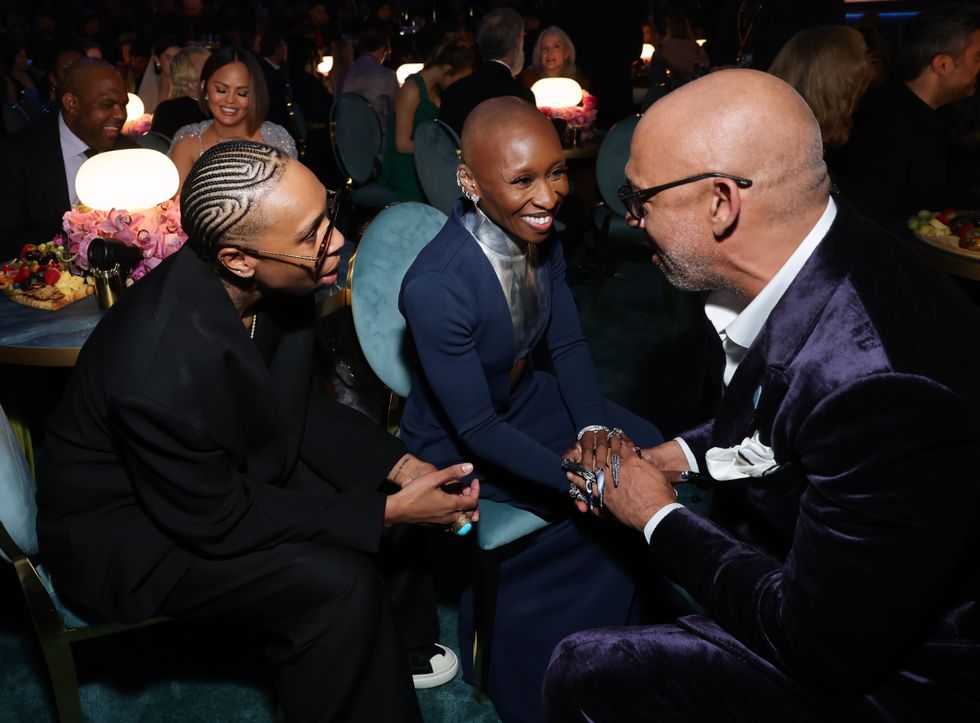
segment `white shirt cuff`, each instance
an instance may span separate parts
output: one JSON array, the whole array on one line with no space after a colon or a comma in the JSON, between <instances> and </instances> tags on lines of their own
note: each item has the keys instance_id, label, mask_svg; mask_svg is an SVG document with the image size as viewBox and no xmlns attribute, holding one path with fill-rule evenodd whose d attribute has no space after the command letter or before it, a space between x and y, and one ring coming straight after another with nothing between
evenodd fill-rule
<instances>
[{"instance_id":1,"label":"white shirt cuff","mask_svg":"<svg viewBox=\"0 0 980 723\"><path fill-rule=\"evenodd\" d=\"M674 439L682 449L688 463L690 471L696 472L700 472L697 462L697 459L688 445L681 437L675 437Z\"/></svg>"},{"instance_id":2,"label":"white shirt cuff","mask_svg":"<svg viewBox=\"0 0 980 723\"><path fill-rule=\"evenodd\" d=\"M658 510L652 518L648 521L643 530L648 546L653 533L659 523L673 510L685 507L681 503L675 502L664 506Z\"/></svg>"}]
</instances>

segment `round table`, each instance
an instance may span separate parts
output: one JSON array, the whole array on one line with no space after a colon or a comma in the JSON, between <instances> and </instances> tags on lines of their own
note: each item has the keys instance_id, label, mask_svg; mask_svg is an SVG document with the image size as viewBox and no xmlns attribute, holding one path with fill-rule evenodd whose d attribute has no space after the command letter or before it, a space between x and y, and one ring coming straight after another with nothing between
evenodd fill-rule
<instances>
[{"instance_id":1,"label":"round table","mask_svg":"<svg viewBox=\"0 0 980 723\"><path fill-rule=\"evenodd\" d=\"M936 245L928 243L912 235L914 248L928 259L936 268L945 273L964 279L972 281L980 281L980 253L942 248Z\"/></svg>"},{"instance_id":2,"label":"round table","mask_svg":"<svg viewBox=\"0 0 980 723\"><path fill-rule=\"evenodd\" d=\"M102 317L103 312L99 310L95 296L92 295L55 311L35 309L18 304L4 297L0 301L0 363L34 366L69 367L74 365L81 347Z\"/></svg>"}]
</instances>

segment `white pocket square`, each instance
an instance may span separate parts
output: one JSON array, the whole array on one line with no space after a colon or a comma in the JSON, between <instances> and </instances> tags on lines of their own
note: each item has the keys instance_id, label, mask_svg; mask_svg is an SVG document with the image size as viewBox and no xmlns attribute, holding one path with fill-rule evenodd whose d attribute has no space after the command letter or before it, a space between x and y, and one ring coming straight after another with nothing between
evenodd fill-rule
<instances>
[{"instance_id":1,"label":"white pocket square","mask_svg":"<svg viewBox=\"0 0 980 723\"><path fill-rule=\"evenodd\" d=\"M746 438L738 445L728 448L713 447L706 452L706 460L708 471L712 478L723 481L763 476L767 471L777 466L773 450L759 441L759 433L757 430L751 438Z\"/></svg>"}]
</instances>

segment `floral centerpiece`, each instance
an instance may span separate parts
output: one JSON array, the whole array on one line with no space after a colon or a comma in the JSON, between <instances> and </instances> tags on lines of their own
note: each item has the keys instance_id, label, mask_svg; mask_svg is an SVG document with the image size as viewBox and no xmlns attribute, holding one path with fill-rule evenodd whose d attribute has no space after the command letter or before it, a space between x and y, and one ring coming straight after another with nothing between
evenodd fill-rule
<instances>
[{"instance_id":1,"label":"floral centerpiece","mask_svg":"<svg viewBox=\"0 0 980 723\"><path fill-rule=\"evenodd\" d=\"M571 128L579 128L580 138L587 141L593 137L596 118L597 100L595 96L583 90L581 103L575 106L562 108L539 107L540 111L550 118L563 120Z\"/></svg>"},{"instance_id":2,"label":"floral centerpiece","mask_svg":"<svg viewBox=\"0 0 980 723\"><path fill-rule=\"evenodd\" d=\"M82 205L75 206L63 215L63 225L75 267L81 272L89 270L88 247L94 238L112 239L139 249L143 259L133 267L127 280L127 284L137 281L158 265L165 258L179 249L187 238L180 225L179 200L173 199L136 213L114 209L107 212L90 209Z\"/></svg>"},{"instance_id":3,"label":"floral centerpiece","mask_svg":"<svg viewBox=\"0 0 980 723\"><path fill-rule=\"evenodd\" d=\"M127 120L124 124L122 130L123 134L134 140L151 130L153 115L145 113L140 116L132 120Z\"/></svg>"}]
</instances>

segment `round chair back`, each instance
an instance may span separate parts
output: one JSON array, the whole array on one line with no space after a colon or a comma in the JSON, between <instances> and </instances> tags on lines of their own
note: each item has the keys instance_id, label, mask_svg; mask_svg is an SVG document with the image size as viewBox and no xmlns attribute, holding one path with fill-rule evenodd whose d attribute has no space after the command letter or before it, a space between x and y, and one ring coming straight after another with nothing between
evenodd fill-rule
<instances>
[{"instance_id":1,"label":"round chair back","mask_svg":"<svg viewBox=\"0 0 980 723\"><path fill-rule=\"evenodd\" d=\"M379 119L374 109L366 98L356 93L344 93L333 107L331 114L331 142L336 159L343 173L351 178L355 186L366 184L375 176L376 160L381 150L382 132Z\"/></svg>"},{"instance_id":2,"label":"round chair back","mask_svg":"<svg viewBox=\"0 0 980 723\"><path fill-rule=\"evenodd\" d=\"M437 119L419 126L415 131L414 144L414 160L417 173L423 190L430 204L447 215L451 213L453 204L460 194L460 190L456 181L456 174L459 163L459 144L458 139L452 129Z\"/></svg>"},{"instance_id":3,"label":"round chair back","mask_svg":"<svg viewBox=\"0 0 980 723\"><path fill-rule=\"evenodd\" d=\"M625 206L618 198L618 187L624 183L624 169L629 158L631 140L640 116L636 115L625 118L610 129L601 143L596 160L596 174L598 190L602 199L614 217L624 218L627 212Z\"/></svg>"}]
</instances>

